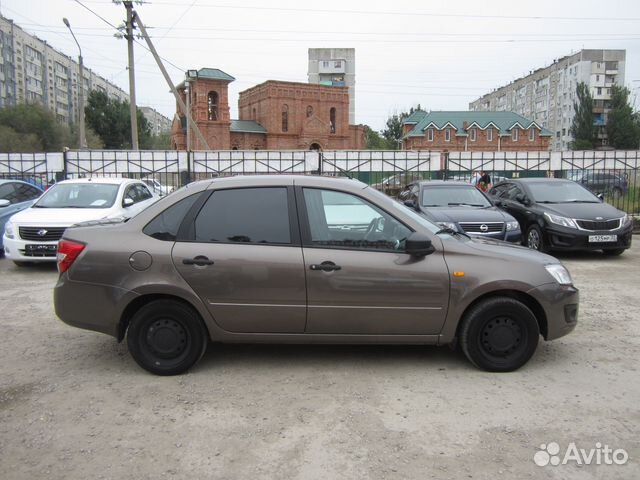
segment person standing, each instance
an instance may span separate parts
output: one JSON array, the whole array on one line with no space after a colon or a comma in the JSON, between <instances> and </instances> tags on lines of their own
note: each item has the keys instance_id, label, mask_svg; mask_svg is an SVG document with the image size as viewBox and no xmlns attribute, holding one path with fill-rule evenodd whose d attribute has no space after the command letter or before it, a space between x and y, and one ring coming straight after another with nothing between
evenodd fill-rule
<instances>
[{"instance_id":1,"label":"person standing","mask_svg":"<svg viewBox=\"0 0 640 480\"><path fill-rule=\"evenodd\" d=\"M476 185L477 188L484 192L488 191L491 185L491 178L489 174L483 170L480 173L480 177L477 182Z\"/></svg>"}]
</instances>

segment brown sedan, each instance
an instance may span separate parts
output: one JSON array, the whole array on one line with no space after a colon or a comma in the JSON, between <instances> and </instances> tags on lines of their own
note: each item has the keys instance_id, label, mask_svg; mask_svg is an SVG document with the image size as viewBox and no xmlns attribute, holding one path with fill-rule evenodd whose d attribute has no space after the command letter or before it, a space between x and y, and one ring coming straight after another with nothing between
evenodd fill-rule
<instances>
[{"instance_id":1,"label":"brown sedan","mask_svg":"<svg viewBox=\"0 0 640 480\"><path fill-rule=\"evenodd\" d=\"M540 334L548 341L569 333L577 325L578 293L566 268L556 258L506 243L474 238L437 226L383 194L356 180L305 176L254 176L222 178L189 184L123 223L95 223L67 229L57 251L60 275L54 293L56 314L67 324L112 335L120 341L126 336L130 351L137 363L148 371L162 375L180 374L195 364L205 352L208 342L355 343L458 345L473 364L488 371L511 371L525 364L534 353Z\"/></svg>"}]
</instances>

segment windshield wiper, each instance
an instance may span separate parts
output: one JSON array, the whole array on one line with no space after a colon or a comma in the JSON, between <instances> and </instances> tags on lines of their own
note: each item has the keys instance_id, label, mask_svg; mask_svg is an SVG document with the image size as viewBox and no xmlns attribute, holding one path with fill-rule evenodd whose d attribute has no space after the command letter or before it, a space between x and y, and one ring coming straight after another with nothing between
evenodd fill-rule
<instances>
[{"instance_id":1,"label":"windshield wiper","mask_svg":"<svg viewBox=\"0 0 640 480\"><path fill-rule=\"evenodd\" d=\"M457 235L461 235L466 237L470 239L471 238L468 234L449 228L443 228L436 232L436 234L440 234L444 233L455 236Z\"/></svg>"},{"instance_id":2,"label":"windshield wiper","mask_svg":"<svg viewBox=\"0 0 640 480\"><path fill-rule=\"evenodd\" d=\"M561 203L601 203L597 201L585 200L566 200L568 201L558 202Z\"/></svg>"},{"instance_id":3,"label":"windshield wiper","mask_svg":"<svg viewBox=\"0 0 640 480\"><path fill-rule=\"evenodd\" d=\"M559 202L555 201L551 201L546 200L542 201L536 201L536 203L543 204L555 204Z\"/></svg>"},{"instance_id":4,"label":"windshield wiper","mask_svg":"<svg viewBox=\"0 0 640 480\"><path fill-rule=\"evenodd\" d=\"M481 204L476 204L461 202L449 202L448 205L451 206L459 206L457 205L464 206L481 207L485 206Z\"/></svg>"}]
</instances>

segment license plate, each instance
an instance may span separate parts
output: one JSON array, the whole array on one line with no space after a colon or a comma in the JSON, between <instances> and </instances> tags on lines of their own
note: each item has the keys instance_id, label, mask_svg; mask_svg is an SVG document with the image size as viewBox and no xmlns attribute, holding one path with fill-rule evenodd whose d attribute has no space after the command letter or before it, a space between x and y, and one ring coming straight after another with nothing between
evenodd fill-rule
<instances>
[{"instance_id":1,"label":"license plate","mask_svg":"<svg viewBox=\"0 0 640 480\"><path fill-rule=\"evenodd\" d=\"M617 235L590 235L589 238L589 242L592 243L615 242L617 241Z\"/></svg>"},{"instance_id":2,"label":"license plate","mask_svg":"<svg viewBox=\"0 0 640 480\"><path fill-rule=\"evenodd\" d=\"M57 244L50 245L42 244L25 244L25 251L29 253L56 253L57 249Z\"/></svg>"}]
</instances>

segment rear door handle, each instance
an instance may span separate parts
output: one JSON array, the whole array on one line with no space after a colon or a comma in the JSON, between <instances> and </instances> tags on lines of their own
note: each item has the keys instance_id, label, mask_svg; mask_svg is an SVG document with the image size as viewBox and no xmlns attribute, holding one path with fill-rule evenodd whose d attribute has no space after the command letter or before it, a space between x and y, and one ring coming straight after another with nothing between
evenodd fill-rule
<instances>
[{"instance_id":1,"label":"rear door handle","mask_svg":"<svg viewBox=\"0 0 640 480\"><path fill-rule=\"evenodd\" d=\"M209 260L208 257L200 255L190 259L183 259L182 262L185 265L193 265L200 266L213 265L214 261L213 260Z\"/></svg>"},{"instance_id":2,"label":"rear door handle","mask_svg":"<svg viewBox=\"0 0 640 480\"><path fill-rule=\"evenodd\" d=\"M325 261L318 265L319 264L312 264L310 265L310 269L315 271L319 270L327 272L341 270L341 266L337 265L333 262L329 261Z\"/></svg>"}]
</instances>

